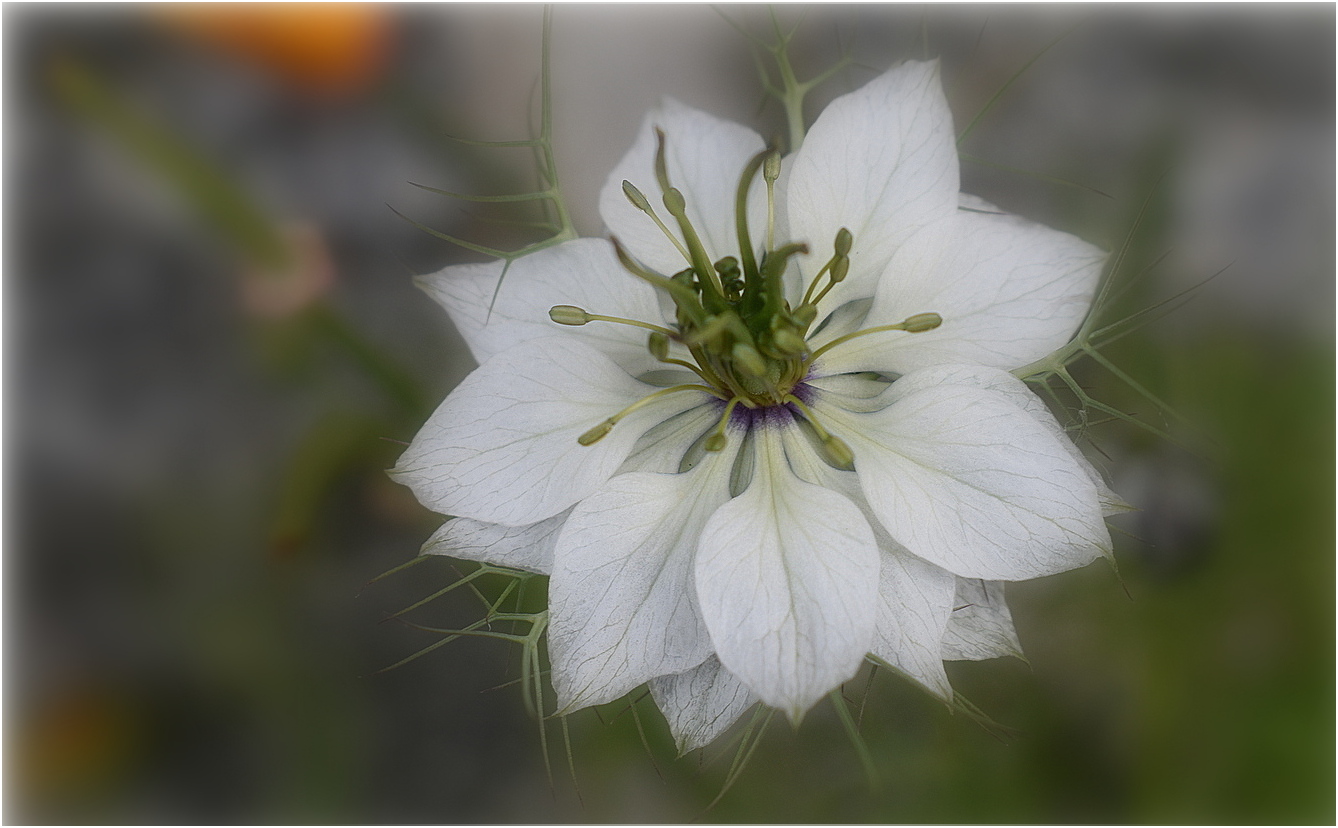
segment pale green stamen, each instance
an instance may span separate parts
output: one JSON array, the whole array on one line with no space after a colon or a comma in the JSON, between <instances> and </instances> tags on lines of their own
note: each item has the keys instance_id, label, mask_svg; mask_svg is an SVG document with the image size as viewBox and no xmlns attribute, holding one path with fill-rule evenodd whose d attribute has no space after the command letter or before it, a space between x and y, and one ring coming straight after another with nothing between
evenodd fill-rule
<instances>
[{"instance_id":1,"label":"pale green stamen","mask_svg":"<svg viewBox=\"0 0 1338 828\"><path fill-rule=\"evenodd\" d=\"M854 456L852 451L844 441L827 431L818 420L811 408L796 396L792 394L786 396L784 401L794 405L799 408L818 436L824 446L841 467L853 467Z\"/></svg>"},{"instance_id":2,"label":"pale green stamen","mask_svg":"<svg viewBox=\"0 0 1338 828\"><path fill-rule=\"evenodd\" d=\"M709 386L697 384L684 384L662 389L643 397L578 437L578 442L584 446L592 445L606 436L619 421L639 409L662 397L675 393L694 390L701 391L723 398L718 390Z\"/></svg>"},{"instance_id":3,"label":"pale green stamen","mask_svg":"<svg viewBox=\"0 0 1338 828\"><path fill-rule=\"evenodd\" d=\"M848 229L843 227L837 233L833 241L834 255L813 278L806 290L801 306L816 305L839 283L845 279L849 268L849 253L853 245L853 235ZM816 297L812 295L824 274L830 275L828 283Z\"/></svg>"},{"instance_id":4,"label":"pale green stamen","mask_svg":"<svg viewBox=\"0 0 1338 828\"><path fill-rule=\"evenodd\" d=\"M648 200L630 181L624 180L622 186L624 194L635 207L648 215L684 258L688 264L692 264L692 258L688 251L657 214Z\"/></svg>"},{"instance_id":5,"label":"pale green stamen","mask_svg":"<svg viewBox=\"0 0 1338 828\"><path fill-rule=\"evenodd\" d=\"M734 408L743 400L739 397L733 397L729 401L720 418L717 425L703 444L703 448L707 451L715 452L723 449L727 443L725 432Z\"/></svg>"},{"instance_id":6,"label":"pale green stamen","mask_svg":"<svg viewBox=\"0 0 1338 828\"><path fill-rule=\"evenodd\" d=\"M932 330L940 326L942 322L942 318L939 314L933 312L916 314L899 323L860 330L837 338L821 347L812 353L805 362L805 366L810 365L823 354L835 347L861 336L876 333L894 331L904 331L910 333L919 333Z\"/></svg>"},{"instance_id":7,"label":"pale green stamen","mask_svg":"<svg viewBox=\"0 0 1338 828\"><path fill-rule=\"evenodd\" d=\"M559 324L570 326L581 326L593 321L601 321L638 327L660 333L670 337L677 337L676 333L662 326L625 318L590 313L578 307L569 305L558 305L551 308L549 312L550 319Z\"/></svg>"}]
</instances>

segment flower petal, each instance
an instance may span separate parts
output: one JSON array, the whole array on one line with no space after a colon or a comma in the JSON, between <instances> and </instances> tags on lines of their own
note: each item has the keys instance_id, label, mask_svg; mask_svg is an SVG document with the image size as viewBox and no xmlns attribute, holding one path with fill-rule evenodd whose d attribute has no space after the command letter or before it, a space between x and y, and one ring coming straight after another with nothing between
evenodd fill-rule
<instances>
[{"instance_id":1,"label":"flower petal","mask_svg":"<svg viewBox=\"0 0 1338 828\"><path fill-rule=\"evenodd\" d=\"M777 424L755 429L756 456L753 478L744 492L715 511L702 533L696 564L696 583L702 613L721 662L769 705L780 708L796 723L816 701L856 673L874 637L879 558L872 531L857 507L842 495L797 478L787 462Z\"/></svg>"},{"instance_id":2,"label":"flower petal","mask_svg":"<svg viewBox=\"0 0 1338 828\"><path fill-rule=\"evenodd\" d=\"M790 241L807 241L813 253L804 259L804 271L809 280L831 256L834 234L843 226L853 233L849 275L822 303L830 309L850 300L872 295L879 277L896 250L919 228L951 215L958 205L958 162L951 114L941 89L938 63L908 63L895 67L858 90L834 100L816 121L795 157L786 189L786 217Z\"/></svg>"},{"instance_id":3,"label":"flower petal","mask_svg":"<svg viewBox=\"0 0 1338 828\"><path fill-rule=\"evenodd\" d=\"M662 193L655 172L658 127L665 132L667 169L671 184L685 195L688 216L713 262L724 256L739 254L735 225L735 196L745 165L765 147L762 138L749 129L685 105L666 97L659 108L648 113L632 148L614 168L600 194L599 211L610 232L641 262L664 275L678 272L690 264L649 217L630 203L622 191L624 179L636 186L655 209L662 221L682 240L676 223L662 204ZM754 244L761 244L766 220L765 191L760 174L754 181L749 198L749 222Z\"/></svg>"},{"instance_id":4,"label":"flower petal","mask_svg":"<svg viewBox=\"0 0 1338 828\"><path fill-rule=\"evenodd\" d=\"M907 552L895 544L882 545L878 603L877 633L870 652L944 699L952 699L953 692L942 663L940 647L927 646L936 634L941 641L950 615L954 575Z\"/></svg>"},{"instance_id":5,"label":"flower petal","mask_svg":"<svg viewBox=\"0 0 1338 828\"><path fill-rule=\"evenodd\" d=\"M690 391L667 395L630 413L600 441L587 447L576 442L580 435L644 396L660 390L631 378L604 354L571 338L536 339L494 357L470 374L446 399L420 431L391 474L410 487L425 506L440 513L517 526L535 523L574 505L600 487L624 461L640 436L652 425L700 403L706 394Z\"/></svg>"},{"instance_id":6,"label":"flower petal","mask_svg":"<svg viewBox=\"0 0 1338 828\"><path fill-rule=\"evenodd\" d=\"M466 518L455 518L446 522L424 544L420 554L441 555L519 569L547 575L552 571L553 556L559 533L571 511L567 510L534 524L522 526L511 526L483 522Z\"/></svg>"},{"instance_id":7,"label":"flower petal","mask_svg":"<svg viewBox=\"0 0 1338 828\"><path fill-rule=\"evenodd\" d=\"M687 410L655 426L644 434L620 471L625 472L638 471L673 474L688 470L684 466L689 450L719 421L722 411L722 404L718 400L710 399L701 405Z\"/></svg>"},{"instance_id":8,"label":"flower petal","mask_svg":"<svg viewBox=\"0 0 1338 828\"><path fill-rule=\"evenodd\" d=\"M921 231L899 248L881 279L864 327L894 324L916 313L935 312L944 322L933 331L911 334L898 331L860 336L836 347L823 357L824 371L836 373L873 370L899 374L937 364L968 363L1014 370L1058 350L1069 341L1090 308L1106 253L1076 237L1013 216L961 211L949 219Z\"/></svg>"},{"instance_id":9,"label":"flower petal","mask_svg":"<svg viewBox=\"0 0 1338 828\"><path fill-rule=\"evenodd\" d=\"M951 700L952 692L940 655L942 638L952 609L957 579L952 574L909 553L890 537L874 515L864 496L855 473L836 469L821 461L803 436L795 430L785 432L786 456L796 474L803 479L842 494L858 507L872 529L880 552L876 634L870 649L872 654L941 697Z\"/></svg>"},{"instance_id":10,"label":"flower petal","mask_svg":"<svg viewBox=\"0 0 1338 828\"><path fill-rule=\"evenodd\" d=\"M416 280L420 287L445 308L480 364L501 352L532 338L562 336L575 337L603 351L634 376L659 365L646 349L646 330L621 324L596 322L577 328L557 324L548 317L549 309L556 305L574 305L592 313L664 325L664 319L655 290L620 267L610 243L603 239L577 239L518 258L508 268L504 261L453 266Z\"/></svg>"},{"instance_id":11,"label":"flower petal","mask_svg":"<svg viewBox=\"0 0 1338 828\"><path fill-rule=\"evenodd\" d=\"M729 496L729 473L739 449L717 453L686 474L632 473L618 476L576 506L559 539L549 591L550 613L549 646L559 713L614 700L656 676L681 672L701 663L712 651L710 639L694 603L693 560L699 536L706 521Z\"/></svg>"},{"instance_id":12,"label":"flower petal","mask_svg":"<svg viewBox=\"0 0 1338 828\"><path fill-rule=\"evenodd\" d=\"M1085 565L1110 548L1094 484L1059 440L1001 393L962 386L938 386L909 393L879 411L852 414L822 400L815 409L852 448L861 485L875 514L891 536L914 554L959 576L1000 580L1019 580L1047 575Z\"/></svg>"},{"instance_id":13,"label":"flower petal","mask_svg":"<svg viewBox=\"0 0 1338 828\"><path fill-rule=\"evenodd\" d=\"M681 755L709 744L721 735L759 700L746 686L723 667L714 655L696 667L680 673L658 677L650 681L649 688L653 698L665 717Z\"/></svg>"},{"instance_id":14,"label":"flower petal","mask_svg":"<svg viewBox=\"0 0 1338 828\"><path fill-rule=\"evenodd\" d=\"M957 579L955 605L943 638L942 657L948 660L981 660L1006 656L1024 658L1004 595L1004 582L972 579Z\"/></svg>"},{"instance_id":15,"label":"flower petal","mask_svg":"<svg viewBox=\"0 0 1338 828\"><path fill-rule=\"evenodd\" d=\"M912 372L896 382L889 395L890 400L898 399L916 391L943 385L963 385L996 391L1005 395L1013 403L1028 413L1060 442L1086 474L1096 488L1104 516L1123 513L1133 508L1111 490L1105 483L1100 473L1081 452L1041 398L1031 391L1024 382L1008 372L983 366L961 365L945 365Z\"/></svg>"}]
</instances>

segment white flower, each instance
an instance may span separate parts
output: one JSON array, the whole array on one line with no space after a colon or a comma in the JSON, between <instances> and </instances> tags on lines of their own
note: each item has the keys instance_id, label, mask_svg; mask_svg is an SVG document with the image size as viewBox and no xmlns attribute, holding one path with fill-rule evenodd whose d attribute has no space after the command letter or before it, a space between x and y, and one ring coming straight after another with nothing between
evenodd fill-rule
<instances>
[{"instance_id":1,"label":"white flower","mask_svg":"<svg viewBox=\"0 0 1338 828\"><path fill-rule=\"evenodd\" d=\"M668 100L647 117L634 147L616 167L601 195L600 210L615 241L580 238L516 260L500 285L502 262L450 267L422 282L447 310L480 363L426 423L393 473L432 510L451 516L424 550L549 574L549 651L560 713L613 700L647 682L683 750L706 745L758 699L796 720L873 656L948 699L943 659L992 657L1019 651L999 582L1043 576L1086 565L1110 547L1102 511L1118 504L1039 399L1009 372L1065 346L1088 310L1105 254L1076 238L1004 214L959 192L954 133L934 63L907 63L830 104L797 152L782 161L750 130Z\"/></svg>"}]
</instances>

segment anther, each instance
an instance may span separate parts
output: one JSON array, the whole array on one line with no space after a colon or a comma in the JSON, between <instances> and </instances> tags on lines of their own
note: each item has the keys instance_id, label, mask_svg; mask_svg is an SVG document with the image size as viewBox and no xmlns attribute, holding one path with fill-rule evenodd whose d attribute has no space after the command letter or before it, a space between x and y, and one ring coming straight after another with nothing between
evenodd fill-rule
<instances>
[{"instance_id":1,"label":"anther","mask_svg":"<svg viewBox=\"0 0 1338 828\"><path fill-rule=\"evenodd\" d=\"M665 334L658 331L652 331L648 337L648 350L655 359L662 362L667 360L670 346L670 338Z\"/></svg>"},{"instance_id":2,"label":"anther","mask_svg":"<svg viewBox=\"0 0 1338 828\"><path fill-rule=\"evenodd\" d=\"M638 209L648 213L652 212L652 208L647 198L628 180L623 180L622 185L623 191L628 200Z\"/></svg>"},{"instance_id":3,"label":"anther","mask_svg":"<svg viewBox=\"0 0 1338 828\"><path fill-rule=\"evenodd\" d=\"M611 417L578 437L578 443L583 446L590 446L597 442L607 435L612 429L616 423Z\"/></svg>"},{"instance_id":4,"label":"anther","mask_svg":"<svg viewBox=\"0 0 1338 828\"><path fill-rule=\"evenodd\" d=\"M842 227L838 232L834 240L835 256L842 257L848 256L853 244L853 234L846 228Z\"/></svg>"},{"instance_id":5,"label":"anther","mask_svg":"<svg viewBox=\"0 0 1338 828\"><path fill-rule=\"evenodd\" d=\"M781 170L781 157L780 153L773 150L766 155L763 162L763 167L762 171L764 179L768 184L773 184L778 180Z\"/></svg>"},{"instance_id":6,"label":"anther","mask_svg":"<svg viewBox=\"0 0 1338 828\"><path fill-rule=\"evenodd\" d=\"M849 470L853 470L854 460L854 453L845 442L829 432L821 441L833 460L839 467Z\"/></svg>"},{"instance_id":7,"label":"anther","mask_svg":"<svg viewBox=\"0 0 1338 828\"><path fill-rule=\"evenodd\" d=\"M706 451L715 452L722 450L727 444L726 430L733 410L741 401L741 397L733 397L729 401L715 427L712 432L703 443L703 447Z\"/></svg>"},{"instance_id":8,"label":"anther","mask_svg":"<svg viewBox=\"0 0 1338 828\"><path fill-rule=\"evenodd\" d=\"M942 317L937 313L930 312L926 313L916 314L908 318L901 323L904 330L910 333L915 333L926 332L938 328L942 323Z\"/></svg>"},{"instance_id":9,"label":"anther","mask_svg":"<svg viewBox=\"0 0 1338 828\"><path fill-rule=\"evenodd\" d=\"M569 326L582 326L591 321L591 315L582 309L571 305L556 305L549 309L550 319L556 323Z\"/></svg>"},{"instance_id":10,"label":"anther","mask_svg":"<svg viewBox=\"0 0 1338 828\"><path fill-rule=\"evenodd\" d=\"M836 284L844 280L848 272L850 264L849 258L843 255L838 255L833 261L828 275L831 283Z\"/></svg>"}]
</instances>

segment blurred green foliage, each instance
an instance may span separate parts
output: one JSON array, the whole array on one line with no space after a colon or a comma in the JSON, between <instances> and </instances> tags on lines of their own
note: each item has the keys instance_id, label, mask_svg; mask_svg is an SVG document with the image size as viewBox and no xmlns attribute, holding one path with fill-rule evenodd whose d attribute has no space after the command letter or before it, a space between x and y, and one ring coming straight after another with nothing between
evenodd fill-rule
<instances>
[{"instance_id":1,"label":"blurred green foliage","mask_svg":"<svg viewBox=\"0 0 1338 828\"><path fill-rule=\"evenodd\" d=\"M833 710L819 705L797 733L774 721L736 784L715 804L735 754L727 743L681 759L648 698L571 716L570 773L561 726L548 723L551 788L535 722L525 718L516 648L496 641L458 641L396 670L375 672L438 638L386 619L469 569L438 558L363 588L372 577L409 559L436 521L383 475L433 403L470 368L463 346L410 284L407 271L442 265L457 252L400 221L384 226L384 205L355 186L351 205L333 205L273 171L248 178L216 133L228 119L211 114L192 126L132 95L190 78L186 98L256 106L260 151L278 153L287 172L318 156L323 132L358 135L382 168L336 154L313 177L319 182L367 166L373 177L395 176L417 148L431 157L414 176L458 168L479 192L517 192L515 169L447 146L441 123L460 124L440 86L475 83L468 64L441 76L427 22L464 23L440 10L401 23L425 33L397 53L393 81L340 108L252 88L135 16L85 21L7 10L5 19L30 34L15 65L36 140L26 145L9 231L24 242L14 277L18 330L21 448L10 483L20 529L11 574L7 820L39 822L894 822L1331 823L1334 818L1334 358L1332 332L1277 322L1208 284L1197 296L1193 322L1175 314L1112 346L1106 355L1183 415L1164 418L1112 375L1086 362L1076 376L1093 396L1172 432L1184 448L1119 422L1090 429L1121 490L1145 508L1119 522L1118 577L1105 563L1009 590L1029 660L949 665L955 687L1015 735L999 737L885 673L847 685L881 782L873 791ZM1132 248L1128 278L1156 259L1175 238L1174 182L1157 176L1194 160L1186 134L1091 173L1079 153L1039 167L994 151L994 120L1016 102L1005 94L967 147L1004 168L976 178L1037 206L1034 217L1115 246L1145 193L1161 192ZM340 273L329 292L282 318L258 318L239 303L237 260L265 260L283 238L271 219L285 199L320 220ZM109 180L162 182L209 232L194 238L100 178L97 149L106 139L128 168ZM1104 39L1128 44L1112 88L1143 90L1131 66L1148 65L1161 29L1147 22ZM969 15L943 21L952 68L971 64L990 30ZM414 625L461 626L477 619L477 600L463 593L407 616ZM1022 62L1013 61L959 87L970 105L981 106ZM1118 310L1126 314L1158 302L1162 266L1133 287ZM505 244L481 219L449 212L451 234ZM913 19L882 60L920 49L922 27ZM1230 63L1239 27L1200 48ZM1064 71L1052 52L1012 89ZM61 382L93 390L68 399L48 389ZM1315 267L1331 280L1332 236ZM1110 189L1115 201L1053 179ZM296 138L273 124L315 124ZM1049 34L1023 48L1024 61L1049 42ZM1322 103L1332 144L1332 94ZM1321 298L1292 296L1295 310Z\"/></svg>"}]
</instances>

